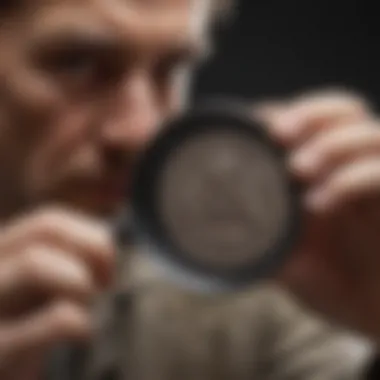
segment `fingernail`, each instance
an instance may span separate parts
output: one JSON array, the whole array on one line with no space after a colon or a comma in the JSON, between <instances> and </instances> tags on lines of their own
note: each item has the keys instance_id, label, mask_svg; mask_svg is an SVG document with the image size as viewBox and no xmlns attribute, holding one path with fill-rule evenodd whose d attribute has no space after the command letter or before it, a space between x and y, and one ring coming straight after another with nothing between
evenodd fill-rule
<instances>
[{"instance_id":1,"label":"fingernail","mask_svg":"<svg viewBox=\"0 0 380 380\"><path fill-rule=\"evenodd\" d=\"M293 113L289 112L279 113L276 116L276 120L274 120L273 127L274 132L281 137L287 139L291 139L295 137L299 129L298 119L294 117Z\"/></svg>"},{"instance_id":2,"label":"fingernail","mask_svg":"<svg viewBox=\"0 0 380 380\"><path fill-rule=\"evenodd\" d=\"M253 110L254 114L265 119L271 118L274 115L283 110L283 105L281 102L275 101L262 101L264 102L257 103L253 106Z\"/></svg>"},{"instance_id":3,"label":"fingernail","mask_svg":"<svg viewBox=\"0 0 380 380\"><path fill-rule=\"evenodd\" d=\"M317 155L312 152L309 150L304 149L300 151L299 151L291 156L289 160L290 168L293 170L302 174L312 174L314 171L316 164L317 159Z\"/></svg>"}]
</instances>

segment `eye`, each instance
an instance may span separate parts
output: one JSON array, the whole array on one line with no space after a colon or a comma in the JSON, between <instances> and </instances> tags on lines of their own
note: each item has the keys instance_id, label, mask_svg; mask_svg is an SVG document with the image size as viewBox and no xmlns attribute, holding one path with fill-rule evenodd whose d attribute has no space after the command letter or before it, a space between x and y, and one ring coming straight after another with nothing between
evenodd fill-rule
<instances>
[{"instance_id":1,"label":"eye","mask_svg":"<svg viewBox=\"0 0 380 380\"><path fill-rule=\"evenodd\" d=\"M53 53L48 55L43 62L44 70L62 82L66 86L71 86L91 89L107 86L118 81L120 77L125 70L128 63L125 57L121 57L118 51L114 51L110 49L93 50L89 49L80 49L72 48L70 49L62 49Z\"/></svg>"},{"instance_id":2,"label":"eye","mask_svg":"<svg viewBox=\"0 0 380 380\"><path fill-rule=\"evenodd\" d=\"M102 89L118 80L125 70L129 62L126 56L124 47L116 37L101 33L79 31L75 29L71 31L65 31L59 30L42 38L40 37L36 38L31 45L31 51L30 56L34 66L41 72L60 85L63 89L74 90L92 91L96 89Z\"/></svg>"},{"instance_id":3,"label":"eye","mask_svg":"<svg viewBox=\"0 0 380 380\"><path fill-rule=\"evenodd\" d=\"M62 49L62 50L54 53L47 58L44 65L50 72L61 75L84 79L96 74L100 66L99 59L91 52L81 49Z\"/></svg>"}]
</instances>

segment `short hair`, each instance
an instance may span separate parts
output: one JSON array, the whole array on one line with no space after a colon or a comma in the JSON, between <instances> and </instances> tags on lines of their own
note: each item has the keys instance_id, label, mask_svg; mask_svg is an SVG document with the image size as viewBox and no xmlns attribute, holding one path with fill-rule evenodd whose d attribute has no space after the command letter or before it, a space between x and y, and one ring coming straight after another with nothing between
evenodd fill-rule
<instances>
[{"instance_id":1,"label":"short hair","mask_svg":"<svg viewBox=\"0 0 380 380\"><path fill-rule=\"evenodd\" d=\"M235 6L238 0L212 0L212 7L213 17L212 21L217 24L223 24L227 21L232 19L235 12ZM4 16L8 15L12 12L18 10L24 1L22 0L0 0L0 16Z\"/></svg>"},{"instance_id":2,"label":"short hair","mask_svg":"<svg viewBox=\"0 0 380 380\"><path fill-rule=\"evenodd\" d=\"M214 9L215 9L215 13L218 17L222 15L224 15L223 16L228 14L232 11L233 5L236 1L237 0L212 0L215 4ZM10 10L20 5L20 0L0 0L0 12Z\"/></svg>"}]
</instances>

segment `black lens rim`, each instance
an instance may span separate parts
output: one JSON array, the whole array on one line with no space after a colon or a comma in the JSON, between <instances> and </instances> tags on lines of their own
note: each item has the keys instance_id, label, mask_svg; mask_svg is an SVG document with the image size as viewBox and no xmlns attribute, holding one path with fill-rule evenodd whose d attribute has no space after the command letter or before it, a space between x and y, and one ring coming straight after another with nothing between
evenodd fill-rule
<instances>
[{"instance_id":1,"label":"black lens rim","mask_svg":"<svg viewBox=\"0 0 380 380\"><path fill-rule=\"evenodd\" d=\"M153 248L150 253L161 258L192 277L205 281L216 281L228 288L234 288L253 283L276 272L288 258L297 242L302 224L301 209L298 183L289 175L286 167L285 150L268 135L259 123L255 121L248 109L240 103L218 101L206 103L193 109L168 123L141 156L136 168L132 183L131 206L133 221L137 235ZM281 235L275 245L264 254L259 260L226 270L218 269L196 262L188 255L180 250L170 239L165 232L158 213L156 204L158 183L163 168L172 151L189 138L201 133L216 130L233 130L237 132L246 134L247 138L258 140L267 147L278 160L280 167L284 171L287 183L287 195L290 206L290 215Z\"/></svg>"}]
</instances>

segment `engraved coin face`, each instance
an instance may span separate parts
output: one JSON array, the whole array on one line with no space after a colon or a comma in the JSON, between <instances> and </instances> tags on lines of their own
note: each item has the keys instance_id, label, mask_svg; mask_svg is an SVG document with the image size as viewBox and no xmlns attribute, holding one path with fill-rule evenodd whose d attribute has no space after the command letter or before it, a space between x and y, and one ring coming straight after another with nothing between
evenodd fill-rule
<instances>
[{"instance_id":1,"label":"engraved coin face","mask_svg":"<svg viewBox=\"0 0 380 380\"><path fill-rule=\"evenodd\" d=\"M237 133L232 130L222 129L195 134L172 152L164 167L160 182L157 202L164 229L174 245L179 248L182 253L201 265L216 269L228 269L248 264L259 259L276 243L289 216L288 191L284 170L278 157L260 141L241 133Z\"/></svg>"}]
</instances>

